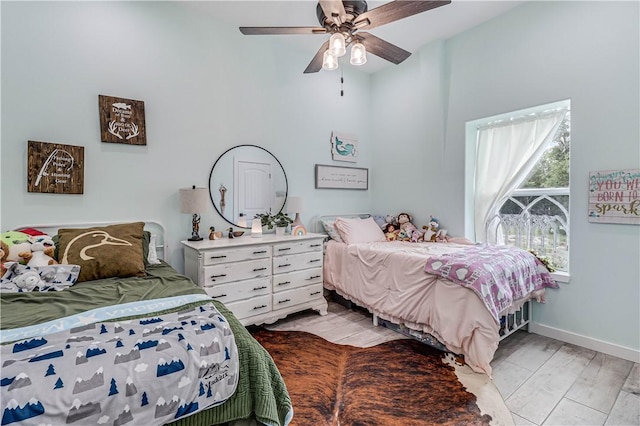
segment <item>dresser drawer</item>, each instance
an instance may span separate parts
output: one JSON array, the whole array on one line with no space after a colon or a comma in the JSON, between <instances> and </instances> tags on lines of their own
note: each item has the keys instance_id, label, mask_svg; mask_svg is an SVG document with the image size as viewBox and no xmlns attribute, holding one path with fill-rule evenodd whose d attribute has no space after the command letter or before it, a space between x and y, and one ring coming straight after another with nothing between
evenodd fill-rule
<instances>
[{"instance_id":1,"label":"dresser drawer","mask_svg":"<svg viewBox=\"0 0 640 426\"><path fill-rule=\"evenodd\" d=\"M265 295L257 297L243 300L226 304L224 305L239 319L241 319L270 312L272 309L272 295Z\"/></svg>"},{"instance_id":2,"label":"dresser drawer","mask_svg":"<svg viewBox=\"0 0 640 426\"><path fill-rule=\"evenodd\" d=\"M202 252L203 256L203 265L206 266L239 261L270 257L271 253L271 248L268 246L252 246L250 247L246 247L227 249L204 251Z\"/></svg>"},{"instance_id":3,"label":"dresser drawer","mask_svg":"<svg viewBox=\"0 0 640 426\"><path fill-rule=\"evenodd\" d=\"M316 283L308 286L285 291L279 292L273 295L273 310L282 309L299 304L308 302L312 300L323 298L323 287L322 283Z\"/></svg>"},{"instance_id":4,"label":"dresser drawer","mask_svg":"<svg viewBox=\"0 0 640 426\"><path fill-rule=\"evenodd\" d=\"M271 294L271 278L268 277L256 279L229 283L220 285L210 286L205 286L204 289L209 296L225 304L243 299L247 299L253 297L267 294Z\"/></svg>"},{"instance_id":5,"label":"dresser drawer","mask_svg":"<svg viewBox=\"0 0 640 426\"><path fill-rule=\"evenodd\" d=\"M321 239L317 239L319 240L305 241L291 242L275 244L273 247L273 255L278 256L294 254L313 251L323 251L323 243Z\"/></svg>"},{"instance_id":6,"label":"dresser drawer","mask_svg":"<svg viewBox=\"0 0 640 426\"><path fill-rule=\"evenodd\" d=\"M316 252L310 252L285 256L273 257L273 273L275 274L316 267L317 266L322 266L323 258L323 254L321 250Z\"/></svg>"},{"instance_id":7,"label":"dresser drawer","mask_svg":"<svg viewBox=\"0 0 640 426\"><path fill-rule=\"evenodd\" d=\"M272 271L270 257L264 259L260 259L241 262L227 263L210 266L203 268L203 286L210 286L213 284L219 284L241 280L255 278L267 277L271 275Z\"/></svg>"},{"instance_id":8,"label":"dresser drawer","mask_svg":"<svg viewBox=\"0 0 640 426\"><path fill-rule=\"evenodd\" d=\"M304 286L314 283L322 283L322 267L297 271L274 275L272 280L273 284L273 292L277 292Z\"/></svg>"}]
</instances>

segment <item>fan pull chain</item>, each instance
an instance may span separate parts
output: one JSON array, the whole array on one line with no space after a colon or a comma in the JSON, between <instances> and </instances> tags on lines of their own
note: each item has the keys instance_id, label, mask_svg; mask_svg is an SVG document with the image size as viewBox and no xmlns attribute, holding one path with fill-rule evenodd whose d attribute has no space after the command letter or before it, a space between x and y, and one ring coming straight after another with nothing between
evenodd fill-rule
<instances>
[{"instance_id":1,"label":"fan pull chain","mask_svg":"<svg viewBox=\"0 0 640 426\"><path fill-rule=\"evenodd\" d=\"M340 96L342 97L344 96L343 83L344 85L343 71L341 67L341 76L340 80L341 84Z\"/></svg>"}]
</instances>

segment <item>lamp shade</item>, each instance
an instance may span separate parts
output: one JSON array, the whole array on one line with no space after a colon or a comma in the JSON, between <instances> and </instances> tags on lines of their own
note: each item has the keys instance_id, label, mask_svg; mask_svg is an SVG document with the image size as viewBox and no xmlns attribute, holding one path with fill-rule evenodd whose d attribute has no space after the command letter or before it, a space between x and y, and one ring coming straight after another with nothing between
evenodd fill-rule
<instances>
[{"instance_id":1,"label":"lamp shade","mask_svg":"<svg viewBox=\"0 0 640 426\"><path fill-rule=\"evenodd\" d=\"M341 32L336 32L330 37L328 50L335 58L345 55L346 51L346 42L345 37Z\"/></svg>"},{"instance_id":2,"label":"lamp shade","mask_svg":"<svg viewBox=\"0 0 640 426\"><path fill-rule=\"evenodd\" d=\"M181 209L181 213L198 214L206 212L208 205L209 197L208 188L197 188L194 186L191 188L183 188L179 190L180 195Z\"/></svg>"},{"instance_id":3,"label":"lamp shade","mask_svg":"<svg viewBox=\"0 0 640 426\"><path fill-rule=\"evenodd\" d=\"M326 50L323 55L323 61L322 68L326 70L334 70L338 68L338 62L337 57L331 54L329 50Z\"/></svg>"},{"instance_id":4,"label":"lamp shade","mask_svg":"<svg viewBox=\"0 0 640 426\"><path fill-rule=\"evenodd\" d=\"M366 51L365 47L362 43L358 42L351 47L351 51L350 62L352 65L357 66L363 65L367 62Z\"/></svg>"},{"instance_id":5,"label":"lamp shade","mask_svg":"<svg viewBox=\"0 0 640 426\"><path fill-rule=\"evenodd\" d=\"M296 196L291 196L287 198L287 203L286 212L291 213L303 213L304 211L304 207L302 197Z\"/></svg>"}]
</instances>

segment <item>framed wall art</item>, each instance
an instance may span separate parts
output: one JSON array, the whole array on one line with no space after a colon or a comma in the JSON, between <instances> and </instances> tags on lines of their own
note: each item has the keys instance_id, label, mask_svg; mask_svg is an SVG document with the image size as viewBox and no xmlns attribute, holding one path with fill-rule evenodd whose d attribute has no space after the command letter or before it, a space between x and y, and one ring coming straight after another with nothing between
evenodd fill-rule
<instances>
[{"instance_id":1,"label":"framed wall art","mask_svg":"<svg viewBox=\"0 0 640 426\"><path fill-rule=\"evenodd\" d=\"M336 161L357 162L358 154L358 141L356 136L345 133L332 132L331 138L332 150L332 159Z\"/></svg>"},{"instance_id":2,"label":"framed wall art","mask_svg":"<svg viewBox=\"0 0 640 426\"><path fill-rule=\"evenodd\" d=\"M29 192L68 194L83 194L84 186L84 147L36 141L28 141L27 156L27 188Z\"/></svg>"},{"instance_id":3,"label":"framed wall art","mask_svg":"<svg viewBox=\"0 0 640 426\"><path fill-rule=\"evenodd\" d=\"M361 168L338 166L315 164L315 189L345 189L368 190L368 168Z\"/></svg>"},{"instance_id":4,"label":"framed wall art","mask_svg":"<svg viewBox=\"0 0 640 426\"><path fill-rule=\"evenodd\" d=\"M137 145L146 145L146 134L144 102L136 100L99 95L99 111L101 134L101 142Z\"/></svg>"},{"instance_id":5,"label":"framed wall art","mask_svg":"<svg viewBox=\"0 0 640 426\"><path fill-rule=\"evenodd\" d=\"M589 222L631 224L640 225L640 169L623 169L620 170L594 171L589 173L589 193L588 218Z\"/></svg>"}]
</instances>

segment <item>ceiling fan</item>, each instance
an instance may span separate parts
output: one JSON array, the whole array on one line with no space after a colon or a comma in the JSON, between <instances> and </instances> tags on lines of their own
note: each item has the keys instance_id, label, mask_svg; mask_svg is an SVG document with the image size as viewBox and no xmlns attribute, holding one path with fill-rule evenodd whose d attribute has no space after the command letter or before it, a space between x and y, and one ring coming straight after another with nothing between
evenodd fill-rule
<instances>
[{"instance_id":1,"label":"ceiling fan","mask_svg":"<svg viewBox=\"0 0 640 426\"><path fill-rule=\"evenodd\" d=\"M434 1L424 1L398 0L390 2L368 11L367 1L361 0L354 1L344 0L320 0L316 8L316 13L321 27L239 27L240 31L245 35L316 34L331 34L331 38L324 43L306 68L304 73L315 73L324 68L329 70L338 68L338 58L346 53L346 47L351 45L351 64L360 66L366 62L366 51L395 64L399 64L409 57L411 53L403 49L362 30L370 29L430 10L450 3L452 0Z\"/></svg>"}]
</instances>

